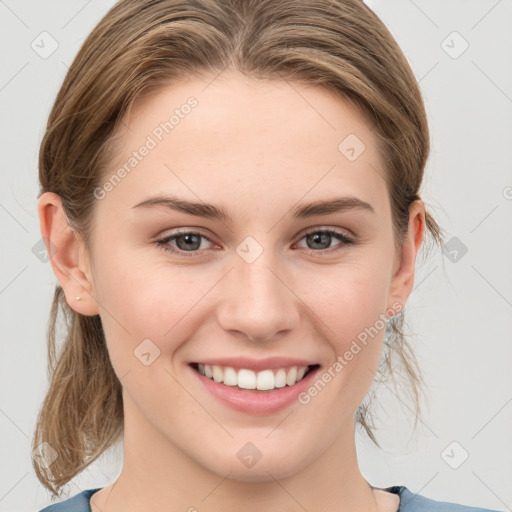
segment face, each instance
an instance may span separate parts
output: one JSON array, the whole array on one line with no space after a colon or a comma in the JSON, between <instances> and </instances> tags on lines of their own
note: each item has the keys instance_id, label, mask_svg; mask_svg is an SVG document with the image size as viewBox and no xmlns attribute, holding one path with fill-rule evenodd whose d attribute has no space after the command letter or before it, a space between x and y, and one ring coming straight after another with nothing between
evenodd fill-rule
<instances>
[{"instance_id":1,"label":"face","mask_svg":"<svg viewBox=\"0 0 512 512\"><path fill-rule=\"evenodd\" d=\"M259 81L227 73L210 82L191 79L139 100L124 121L115 157L96 194L98 198L86 272L91 278L90 304L100 314L113 367L123 386L126 442L152 447L219 475L250 482L288 476L335 452L328 448L353 446L354 413L368 390L380 358L386 315L399 313L409 291L402 281L398 283L400 257L394 246L390 203L376 137L359 112L349 103L320 88L275 81ZM293 367L309 371L297 383ZM157 196L171 198L174 202L148 202ZM202 211L186 206L184 202L202 203ZM199 373L211 368L213 380ZM335 200L331 207L318 205Z\"/></svg>"}]
</instances>

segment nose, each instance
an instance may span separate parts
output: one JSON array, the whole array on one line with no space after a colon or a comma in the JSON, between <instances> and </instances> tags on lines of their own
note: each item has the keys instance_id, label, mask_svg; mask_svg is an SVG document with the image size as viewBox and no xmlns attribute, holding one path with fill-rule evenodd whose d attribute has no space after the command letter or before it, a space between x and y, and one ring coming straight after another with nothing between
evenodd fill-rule
<instances>
[{"instance_id":1,"label":"nose","mask_svg":"<svg viewBox=\"0 0 512 512\"><path fill-rule=\"evenodd\" d=\"M275 261L268 257L265 250L254 262L248 263L241 258L235 259L234 266L225 280L222 292L222 299L220 305L217 309L217 315L220 326L226 331L248 338L252 341L267 341L292 330L298 325L300 317L300 300L293 292L293 283L287 282L286 275L281 266L277 267Z\"/></svg>"}]
</instances>

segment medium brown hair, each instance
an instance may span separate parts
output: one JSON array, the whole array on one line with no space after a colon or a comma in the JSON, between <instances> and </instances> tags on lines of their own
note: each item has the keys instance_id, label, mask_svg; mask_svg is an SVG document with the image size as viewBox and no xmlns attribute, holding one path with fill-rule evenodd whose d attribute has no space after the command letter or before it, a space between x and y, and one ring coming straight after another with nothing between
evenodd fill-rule
<instances>
[{"instance_id":1,"label":"medium brown hair","mask_svg":"<svg viewBox=\"0 0 512 512\"><path fill-rule=\"evenodd\" d=\"M181 78L217 75L226 69L239 71L249 77L321 86L351 101L370 123L379 141L386 182L391 203L395 243L399 248L407 233L410 204L417 199L429 151L429 131L423 102L417 82L401 50L384 24L361 0L122 0L110 10L88 36L71 65L54 103L40 149L39 162L40 194L49 191L60 195L69 224L88 243L92 231L96 201L93 190L101 184L115 146L112 142L122 119L138 97L155 92ZM50 384L39 414L33 440L33 449L46 442L58 457L48 466L33 462L37 478L54 494L117 441L123 430L123 408L121 386L109 359L100 317L80 315L68 306L61 286L56 286L48 327L48 369ZM403 311L388 321L383 352L377 378L383 380L398 368L404 370L408 380L408 387L418 414L421 378L416 360L403 331ZM369 400L359 407L355 418L378 446L372 429ZM442 244L442 231L427 210L426 227L433 241ZM60 307L66 321L63 345L57 352L57 320Z\"/></svg>"}]
</instances>

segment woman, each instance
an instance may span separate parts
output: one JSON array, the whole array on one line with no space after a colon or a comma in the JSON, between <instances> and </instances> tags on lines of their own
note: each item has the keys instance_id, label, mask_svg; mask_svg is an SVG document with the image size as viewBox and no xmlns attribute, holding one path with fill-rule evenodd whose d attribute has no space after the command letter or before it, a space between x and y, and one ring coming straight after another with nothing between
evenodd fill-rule
<instances>
[{"instance_id":1,"label":"woman","mask_svg":"<svg viewBox=\"0 0 512 512\"><path fill-rule=\"evenodd\" d=\"M399 484L382 490L369 484L359 471L355 447L355 425L361 424L376 443L366 397L372 381L393 368L393 357L403 361L415 397L419 378L401 329L403 310L413 286L416 259L427 229L435 242L442 243L441 230L418 195L429 150L428 127L420 91L405 58L385 26L361 1L159 1L123 0L113 7L88 37L69 70L50 115L40 154L39 220L58 282L50 321L49 348L52 377L34 435L34 467L41 482L54 494L123 435L124 461L120 477L106 488L89 489L45 511L88 510L92 512L182 510L291 510L354 511L476 510L418 496ZM59 306L66 315L68 331L62 353L55 355L55 327Z\"/></svg>"}]
</instances>

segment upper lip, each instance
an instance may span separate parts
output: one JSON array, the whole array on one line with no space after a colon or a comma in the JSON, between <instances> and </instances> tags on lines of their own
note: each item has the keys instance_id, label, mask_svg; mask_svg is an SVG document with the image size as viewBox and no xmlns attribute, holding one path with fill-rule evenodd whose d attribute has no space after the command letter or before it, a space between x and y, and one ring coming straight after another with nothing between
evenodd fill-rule
<instances>
[{"instance_id":1,"label":"upper lip","mask_svg":"<svg viewBox=\"0 0 512 512\"><path fill-rule=\"evenodd\" d=\"M206 359L195 361L195 363L228 367L249 369L255 371L270 369L277 369L292 366L308 366L317 365L318 363L301 359L277 356L263 359L255 359L239 356L241 357L227 358L228 357Z\"/></svg>"}]
</instances>

